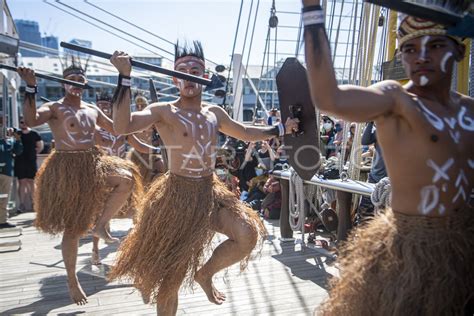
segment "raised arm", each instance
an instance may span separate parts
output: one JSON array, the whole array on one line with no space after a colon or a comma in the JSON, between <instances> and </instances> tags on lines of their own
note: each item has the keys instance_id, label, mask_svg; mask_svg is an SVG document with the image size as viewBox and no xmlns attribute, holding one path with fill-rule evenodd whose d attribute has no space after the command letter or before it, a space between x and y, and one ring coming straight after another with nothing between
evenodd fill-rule
<instances>
[{"instance_id":1,"label":"raised arm","mask_svg":"<svg viewBox=\"0 0 474 316\"><path fill-rule=\"evenodd\" d=\"M27 85L26 90L23 107L23 117L26 125L30 127L34 127L45 123L52 118L52 112L50 107L50 103L43 104L38 110L36 107L35 92L29 93L30 91L34 91L37 84L35 75L34 70L24 67L18 67L18 73L22 79L26 82Z\"/></svg>"},{"instance_id":2,"label":"raised arm","mask_svg":"<svg viewBox=\"0 0 474 316\"><path fill-rule=\"evenodd\" d=\"M273 126L263 127L247 126L230 118L228 114L221 108L217 106L210 106L209 110L216 114L219 124L219 130L226 135L245 141L257 141L266 140L277 136L281 136L286 133L288 134L297 129L297 120L293 119L288 119L284 127Z\"/></svg>"},{"instance_id":3,"label":"raised arm","mask_svg":"<svg viewBox=\"0 0 474 316\"><path fill-rule=\"evenodd\" d=\"M394 110L395 104L395 100L390 93L384 93L386 85L391 87L394 85L401 87L400 84L394 81L381 83L368 88L349 85L338 86L331 58L330 49L324 25L324 13L320 6L320 0L303 0L303 11L308 11L303 14L303 20L305 24L304 36L305 42L305 56L307 65L309 85L312 98L315 104L322 112L334 115L345 120L360 122L372 121L379 116L387 114Z\"/></svg>"},{"instance_id":4,"label":"raised arm","mask_svg":"<svg viewBox=\"0 0 474 316\"><path fill-rule=\"evenodd\" d=\"M132 114L130 109L131 99L131 93L130 89L131 77L130 79L131 69L130 56L122 52L115 51L110 60L112 64L116 67L120 74L117 88L114 95L113 101L113 126L116 132L120 134L129 134L146 129L159 121L159 109L155 106L158 104L152 104L143 110Z\"/></svg>"}]
</instances>

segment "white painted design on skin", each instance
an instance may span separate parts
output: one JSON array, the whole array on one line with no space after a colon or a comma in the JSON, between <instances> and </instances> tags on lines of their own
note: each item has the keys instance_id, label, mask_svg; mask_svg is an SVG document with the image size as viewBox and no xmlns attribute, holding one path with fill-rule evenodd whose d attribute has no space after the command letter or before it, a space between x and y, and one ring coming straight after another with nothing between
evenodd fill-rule
<instances>
[{"instance_id":1,"label":"white painted design on skin","mask_svg":"<svg viewBox=\"0 0 474 316\"><path fill-rule=\"evenodd\" d=\"M446 209L444 205L442 204L441 203L438 209L439 214L442 215L445 213Z\"/></svg>"},{"instance_id":2,"label":"white painted design on skin","mask_svg":"<svg viewBox=\"0 0 474 316\"><path fill-rule=\"evenodd\" d=\"M424 115L428 120L431 124L434 127L439 131L445 130L444 129L444 123L442 119L432 112L424 105L420 99L416 99Z\"/></svg>"},{"instance_id":3,"label":"white painted design on skin","mask_svg":"<svg viewBox=\"0 0 474 316\"><path fill-rule=\"evenodd\" d=\"M418 209L421 213L425 215L429 213L434 209L435 209L437 204L438 204L439 198L439 189L434 185L430 185L422 188L420 193L421 197L421 201L418 207Z\"/></svg>"},{"instance_id":4,"label":"white painted design on skin","mask_svg":"<svg viewBox=\"0 0 474 316\"><path fill-rule=\"evenodd\" d=\"M435 183L442 178L448 181L449 181L449 177L447 173L448 169L454 164L454 159L450 158L447 162L440 167L434 161L430 159L427 161L427 165L433 169L434 169L435 173L435 174L432 179L432 182Z\"/></svg>"},{"instance_id":5,"label":"white painted design on skin","mask_svg":"<svg viewBox=\"0 0 474 316\"><path fill-rule=\"evenodd\" d=\"M471 169L474 169L474 160L470 159L468 159L468 164Z\"/></svg>"},{"instance_id":6,"label":"white painted design on skin","mask_svg":"<svg viewBox=\"0 0 474 316\"><path fill-rule=\"evenodd\" d=\"M463 129L471 132L474 131L474 121L471 117L465 116L467 110L466 107L462 106L458 115L458 121L461 128L463 128Z\"/></svg>"},{"instance_id":7,"label":"white painted design on skin","mask_svg":"<svg viewBox=\"0 0 474 316\"><path fill-rule=\"evenodd\" d=\"M453 203L457 201L458 200L461 195L462 197L464 202L465 201L467 200L467 195L464 188L464 185L469 186L469 182L463 170L461 169L455 182L455 187L458 188L458 192L457 193L454 197L452 201Z\"/></svg>"},{"instance_id":8,"label":"white painted design on skin","mask_svg":"<svg viewBox=\"0 0 474 316\"><path fill-rule=\"evenodd\" d=\"M445 73L446 73L446 66L447 62L449 59L449 58L453 56L452 52L447 52L443 57L441 61L441 71Z\"/></svg>"},{"instance_id":9,"label":"white painted design on skin","mask_svg":"<svg viewBox=\"0 0 474 316\"><path fill-rule=\"evenodd\" d=\"M453 128L455 127L457 122L456 118L452 117L450 118L444 118L444 121L448 124L451 129L455 129Z\"/></svg>"},{"instance_id":10,"label":"white painted design on skin","mask_svg":"<svg viewBox=\"0 0 474 316\"><path fill-rule=\"evenodd\" d=\"M449 133L452 138L456 144L458 144L460 139L461 134L460 133L459 131L455 131L449 130Z\"/></svg>"},{"instance_id":11,"label":"white painted design on skin","mask_svg":"<svg viewBox=\"0 0 474 316\"><path fill-rule=\"evenodd\" d=\"M64 87L67 93L77 97L81 97L83 92L83 90L74 86L67 84L65 84ZM73 91L75 90L78 90L78 92Z\"/></svg>"},{"instance_id":12,"label":"white painted design on skin","mask_svg":"<svg viewBox=\"0 0 474 316\"><path fill-rule=\"evenodd\" d=\"M460 170L460 172L456 180L455 185L457 188L460 184L461 186L461 181L465 183L467 186L469 183L465 174L463 170Z\"/></svg>"},{"instance_id":13,"label":"white painted design on skin","mask_svg":"<svg viewBox=\"0 0 474 316\"><path fill-rule=\"evenodd\" d=\"M442 186L442 190L441 188L442 192L447 192L447 185L445 182Z\"/></svg>"},{"instance_id":14,"label":"white painted design on skin","mask_svg":"<svg viewBox=\"0 0 474 316\"><path fill-rule=\"evenodd\" d=\"M385 85L387 86L382 86L382 91L389 91L397 89L399 87L396 85Z\"/></svg>"},{"instance_id":15,"label":"white painted design on skin","mask_svg":"<svg viewBox=\"0 0 474 316\"><path fill-rule=\"evenodd\" d=\"M185 118L179 111L175 113L179 116L179 120L185 127L187 131L188 129L188 125L191 129L191 134L194 138L195 134L195 123L191 121L186 118ZM190 114L189 112L188 114Z\"/></svg>"},{"instance_id":16,"label":"white painted design on skin","mask_svg":"<svg viewBox=\"0 0 474 316\"><path fill-rule=\"evenodd\" d=\"M87 109L81 109L75 110L70 107L66 107L65 105L61 105L57 108L64 113L64 117L63 126L66 133L66 139L63 139L58 142L70 148L74 148L78 145L83 144L89 144L93 143L93 138L95 130L93 119L87 116ZM76 125L81 129L78 131L72 131L71 128Z\"/></svg>"},{"instance_id":17,"label":"white painted design on skin","mask_svg":"<svg viewBox=\"0 0 474 316\"><path fill-rule=\"evenodd\" d=\"M216 129L217 119L213 113L203 110L203 114L206 112L205 116L206 120L200 124L197 122L192 122L185 117L186 114L181 114L182 110L178 109L176 112L179 120L185 127L187 132L191 127L191 136L196 142L197 147L193 147L189 153L185 154L181 154L183 158L182 169L188 171L188 173L195 172L200 172L209 169L208 164L203 161L203 158L207 156L210 157L214 165L216 157L216 153L213 153L212 144L213 136L217 133ZM185 167L190 164L196 162L203 167L200 171L196 168L191 168ZM201 129L200 133L203 133L204 124L206 125L206 129L208 133L207 137L203 134L197 134L196 127L198 125ZM196 117L204 118L202 114L196 114ZM189 118L191 113L186 113Z\"/></svg>"},{"instance_id":18,"label":"white painted design on skin","mask_svg":"<svg viewBox=\"0 0 474 316\"><path fill-rule=\"evenodd\" d=\"M420 84L421 86L425 86L429 83L429 79L425 76L423 74L420 78Z\"/></svg>"},{"instance_id":19,"label":"white painted design on skin","mask_svg":"<svg viewBox=\"0 0 474 316\"><path fill-rule=\"evenodd\" d=\"M426 59L426 45L430 39L430 36L423 36L421 42L421 49L419 58L422 59Z\"/></svg>"}]
</instances>

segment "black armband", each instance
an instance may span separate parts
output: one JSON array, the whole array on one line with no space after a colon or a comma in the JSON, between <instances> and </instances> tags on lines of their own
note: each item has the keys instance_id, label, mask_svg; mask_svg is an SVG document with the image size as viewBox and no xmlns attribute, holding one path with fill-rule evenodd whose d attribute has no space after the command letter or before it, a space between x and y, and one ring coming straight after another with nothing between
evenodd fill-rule
<instances>
[{"instance_id":1,"label":"black armband","mask_svg":"<svg viewBox=\"0 0 474 316\"><path fill-rule=\"evenodd\" d=\"M27 85L25 88L25 93L27 94L31 94L33 95L38 93L38 89L36 85L34 86Z\"/></svg>"},{"instance_id":2,"label":"black armband","mask_svg":"<svg viewBox=\"0 0 474 316\"><path fill-rule=\"evenodd\" d=\"M312 25L324 25L325 21L325 13L320 5L313 5L315 6L310 6L302 8L302 17L303 25L306 27Z\"/></svg>"},{"instance_id":3,"label":"black armband","mask_svg":"<svg viewBox=\"0 0 474 316\"><path fill-rule=\"evenodd\" d=\"M118 83L119 87L120 86L130 87L131 85L131 77L127 76L126 76L119 74Z\"/></svg>"},{"instance_id":4,"label":"black armband","mask_svg":"<svg viewBox=\"0 0 474 316\"><path fill-rule=\"evenodd\" d=\"M125 76L119 74L117 87L112 98L112 104L114 104L121 101L127 92L131 99L131 88L130 90L131 84L131 77Z\"/></svg>"},{"instance_id":5,"label":"black armband","mask_svg":"<svg viewBox=\"0 0 474 316\"><path fill-rule=\"evenodd\" d=\"M312 6L303 7L302 9L302 13L308 12L311 11L316 11L321 10L322 12L322 6L320 5L310 5Z\"/></svg>"}]
</instances>

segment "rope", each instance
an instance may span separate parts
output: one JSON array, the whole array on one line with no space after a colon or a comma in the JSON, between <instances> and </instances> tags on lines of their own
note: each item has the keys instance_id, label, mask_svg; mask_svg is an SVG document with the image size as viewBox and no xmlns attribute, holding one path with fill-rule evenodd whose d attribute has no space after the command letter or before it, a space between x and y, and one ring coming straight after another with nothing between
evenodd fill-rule
<instances>
[{"instance_id":1,"label":"rope","mask_svg":"<svg viewBox=\"0 0 474 316\"><path fill-rule=\"evenodd\" d=\"M245 33L244 38L243 46L241 55L242 59L238 69L237 75L237 79L240 78L243 66L243 59L248 37L248 33L252 14L253 6L254 1L252 0L251 3L249 11L246 29ZM236 91L234 91L234 98L235 96L235 92L239 90L241 82L243 85L243 78L245 74L243 75L242 76L242 80L238 80L236 84ZM241 105L243 107L243 93L241 97L242 99L242 100L239 100L238 108L237 113L240 113L241 109ZM235 105L235 97L234 99L234 107ZM238 118L233 118L237 120L240 118L236 117Z\"/></svg>"},{"instance_id":2,"label":"rope","mask_svg":"<svg viewBox=\"0 0 474 316\"><path fill-rule=\"evenodd\" d=\"M340 11L338 25L335 38L334 45L333 55L332 59L335 63L336 59L336 53L339 40L339 36L341 27L342 18L344 5L345 4L345 0L342 0L340 4Z\"/></svg>"},{"instance_id":3,"label":"rope","mask_svg":"<svg viewBox=\"0 0 474 316\"><path fill-rule=\"evenodd\" d=\"M129 40L128 39L117 34L98 25L94 23L84 19L75 14L61 8L51 3L47 2L45 1L47 0L43 0L44 2L45 3L78 19L99 29L108 33L125 41L131 44L141 48L153 54L157 55L166 59L166 58L155 52L141 45Z\"/></svg>"},{"instance_id":4,"label":"rope","mask_svg":"<svg viewBox=\"0 0 474 316\"><path fill-rule=\"evenodd\" d=\"M257 92L255 104L254 108L258 108L257 107L259 101L260 93L260 87L261 79L263 76L263 74L265 66L265 60L267 52L267 49L269 49L270 31L271 29L269 25L267 32L266 42L265 45L263 57L261 70L256 87L257 87ZM264 110L266 111L266 104L262 104ZM266 100L263 101L266 102Z\"/></svg>"},{"instance_id":5,"label":"rope","mask_svg":"<svg viewBox=\"0 0 474 316\"><path fill-rule=\"evenodd\" d=\"M293 231L297 231L304 232L304 226L306 214L305 213L305 201L304 186L303 181L297 174L294 169L290 169L289 188L289 222L290 226Z\"/></svg>"},{"instance_id":6,"label":"rope","mask_svg":"<svg viewBox=\"0 0 474 316\"><path fill-rule=\"evenodd\" d=\"M225 105L227 97L227 95L229 87L229 81L232 68L233 59L235 52L236 44L239 31L240 22L242 13L243 5L243 0L241 0L241 2L238 19L235 33L233 46L231 58L229 66L228 75L226 82L225 93L222 103L223 107Z\"/></svg>"},{"instance_id":7,"label":"rope","mask_svg":"<svg viewBox=\"0 0 474 316\"><path fill-rule=\"evenodd\" d=\"M381 179L375 186L374 190L371 195L371 200L374 205L376 209L376 210L389 208L391 205L392 189L390 180L388 177L384 177L386 178Z\"/></svg>"},{"instance_id":8,"label":"rope","mask_svg":"<svg viewBox=\"0 0 474 316\"><path fill-rule=\"evenodd\" d=\"M89 14L83 12L69 5L64 3L59 0L56 0L56 4L57 3L70 9L71 10L87 17L90 19L102 24L112 29L128 36L134 39L146 44L166 53L174 55L174 54L164 49L135 35L125 31L121 29L103 21ZM171 59L163 56L157 53L154 53L165 59L172 61Z\"/></svg>"}]
</instances>

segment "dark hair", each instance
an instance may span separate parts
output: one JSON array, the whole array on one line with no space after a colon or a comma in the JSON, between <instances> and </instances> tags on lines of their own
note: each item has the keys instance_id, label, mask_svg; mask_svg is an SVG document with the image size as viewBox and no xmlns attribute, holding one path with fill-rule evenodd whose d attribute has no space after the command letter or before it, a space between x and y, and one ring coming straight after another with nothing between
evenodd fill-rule
<instances>
[{"instance_id":1,"label":"dark hair","mask_svg":"<svg viewBox=\"0 0 474 316\"><path fill-rule=\"evenodd\" d=\"M204 61L205 60L202 46L200 41L193 41L192 44L186 41L181 45L179 41L175 44L175 62L179 59L183 57L189 56L193 56L198 58Z\"/></svg>"},{"instance_id":2,"label":"dark hair","mask_svg":"<svg viewBox=\"0 0 474 316\"><path fill-rule=\"evenodd\" d=\"M65 59L63 60L60 59L63 69L63 76L64 78L72 74L75 74L86 75L87 68L89 60L89 57L85 62L84 67L82 66L80 57L76 57L72 55L67 55Z\"/></svg>"},{"instance_id":3,"label":"dark hair","mask_svg":"<svg viewBox=\"0 0 474 316\"><path fill-rule=\"evenodd\" d=\"M112 95L110 94L106 91L102 91L101 93L97 93L96 96L96 102L103 101L113 102L112 101Z\"/></svg>"}]
</instances>

